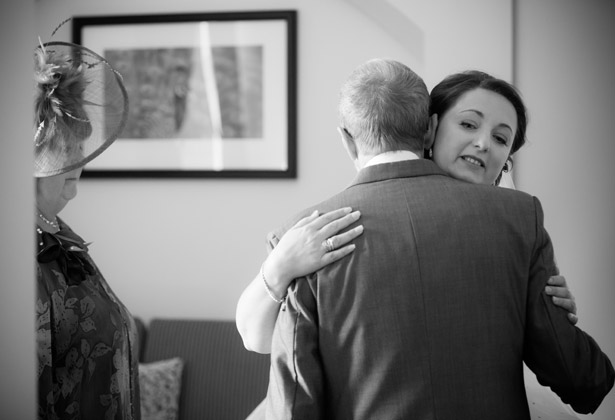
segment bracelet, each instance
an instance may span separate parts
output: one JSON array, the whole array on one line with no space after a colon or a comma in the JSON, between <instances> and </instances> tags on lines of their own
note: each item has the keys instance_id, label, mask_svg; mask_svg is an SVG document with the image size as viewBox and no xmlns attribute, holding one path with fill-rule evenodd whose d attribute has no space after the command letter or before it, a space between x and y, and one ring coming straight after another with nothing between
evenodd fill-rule
<instances>
[{"instance_id":1,"label":"bracelet","mask_svg":"<svg viewBox=\"0 0 615 420\"><path fill-rule=\"evenodd\" d=\"M281 298L277 298L266 280L264 273L263 266L264 268L264 262L261 266L260 272L263 282L265 288L267 293L271 298L274 301L279 304L283 302L286 297L286 295L285 295Z\"/></svg>"}]
</instances>

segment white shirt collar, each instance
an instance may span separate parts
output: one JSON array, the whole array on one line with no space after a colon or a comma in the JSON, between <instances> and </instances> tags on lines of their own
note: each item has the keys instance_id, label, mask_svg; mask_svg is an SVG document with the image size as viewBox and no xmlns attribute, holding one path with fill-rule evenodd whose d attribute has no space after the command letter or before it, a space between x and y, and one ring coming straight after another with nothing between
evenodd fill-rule
<instances>
[{"instance_id":1,"label":"white shirt collar","mask_svg":"<svg viewBox=\"0 0 615 420\"><path fill-rule=\"evenodd\" d=\"M365 163L364 167L387 163L396 162L406 160L412 160L419 159L418 155L412 152L405 150L400 150L398 151L391 151L382 153L377 155L373 157Z\"/></svg>"}]
</instances>

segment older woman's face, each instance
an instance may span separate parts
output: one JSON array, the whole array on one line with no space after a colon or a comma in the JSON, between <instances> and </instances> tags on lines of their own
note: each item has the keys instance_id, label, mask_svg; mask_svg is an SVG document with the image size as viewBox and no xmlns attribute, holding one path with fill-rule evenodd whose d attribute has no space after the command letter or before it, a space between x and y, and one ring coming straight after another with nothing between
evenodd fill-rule
<instances>
[{"instance_id":1,"label":"older woman's face","mask_svg":"<svg viewBox=\"0 0 615 420\"><path fill-rule=\"evenodd\" d=\"M79 168L59 175L49 177L37 178L36 191L37 206L43 211L49 214L57 215L66 205L70 201L77 195L77 185L83 168Z\"/></svg>"},{"instance_id":2,"label":"older woman's face","mask_svg":"<svg viewBox=\"0 0 615 420\"><path fill-rule=\"evenodd\" d=\"M513 105L504 97L494 92L478 88L467 92L460 97L455 105L439 118L433 148L433 159L435 163L452 177L473 183L484 184L493 184L503 167L509 155L517 129L517 117Z\"/></svg>"}]
</instances>

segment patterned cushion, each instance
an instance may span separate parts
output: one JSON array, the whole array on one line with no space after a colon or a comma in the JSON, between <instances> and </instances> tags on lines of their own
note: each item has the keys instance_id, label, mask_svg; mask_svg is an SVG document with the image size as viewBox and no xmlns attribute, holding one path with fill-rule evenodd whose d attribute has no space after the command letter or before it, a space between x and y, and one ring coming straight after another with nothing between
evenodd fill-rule
<instances>
[{"instance_id":1,"label":"patterned cushion","mask_svg":"<svg viewBox=\"0 0 615 420\"><path fill-rule=\"evenodd\" d=\"M170 359L139 365L139 379L141 402L141 410L142 420L176 420L178 417L178 406L181 383L181 377L183 366L183 361L179 357Z\"/></svg>"}]
</instances>

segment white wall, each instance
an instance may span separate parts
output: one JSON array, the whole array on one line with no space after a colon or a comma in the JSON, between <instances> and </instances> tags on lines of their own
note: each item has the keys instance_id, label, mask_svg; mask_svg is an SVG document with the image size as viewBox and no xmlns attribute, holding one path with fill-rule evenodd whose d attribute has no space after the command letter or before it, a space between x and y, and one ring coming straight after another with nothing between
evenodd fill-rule
<instances>
[{"instance_id":1,"label":"white wall","mask_svg":"<svg viewBox=\"0 0 615 420\"><path fill-rule=\"evenodd\" d=\"M0 190L2 194L0 209L0 230L2 237L0 248L0 377L0 417L15 419L34 419L36 411L35 398L35 375L36 359L34 327L34 273L33 254L34 244L33 213L27 210L33 209L32 156L32 103L30 98L32 54L36 39L33 35L34 27L34 10L32 1L10 0L2 2L0 9L0 39L4 40L0 47L1 100L0 125L3 134L0 143Z\"/></svg>"},{"instance_id":2,"label":"white wall","mask_svg":"<svg viewBox=\"0 0 615 420\"><path fill-rule=\"evenodd\" d=\"M517 168L517 187L539 197L544 207L546 226L552 236L559 265L576 297L580 319L579 325L597 340L607 355L615 362L615 306L612 301L615 296L615 224L612 219L615 214L615 179L613 122L615 117L615 47L615 2L608 0L577 1L573 0L517 0L518 23L515 39L517 60L515 70L517 84L524 95L530 114L528 133L530 144L520 151ZM615 391L611 392L593 419L615 419Z\"/></svg>"},{"instance_id":3,"label":"white wall","mask_svg":"<svg viewBox=\"0 0 615 420\"><path fill-rule=\"evenodd\" d=\"M370 2L358 0L264 1L241 0L203 1L106 1L57 0L37 2L38 30L43 38L48 37L59 22L72 15L141 14L281 9L298 9L298 178L293 180L147 179L81 180L78 197L61 214L87 241L93 241L91 252L111 285L131 311L147 320L154 316L233 319L238 295L257 272L265 255L265 234L301 208L323 199L346 186L356 173L337 138L337 95L342 82L357 65L373 57L393 57L424 73L428 83L456 70L477 65L508 79L512 79L512 9L510 1L471 0L472 9L488 10L491 18L486 20L467 9L457 10L465 19L442 15L443 26L457 33L453 38L432 23L449 0L400 2L399 15L412 12L407 24L417 26L425 46L414 40L404 42L388 29L387 15L376 21L370 19ZM70 39L70 24L58 30L55 39ZM487 27L494 35L485 40L474 27ZM479 43L488 46L487 51L467 46ZM399 7L391 1L390 8Z\"/></svg>"}]
</instances>

